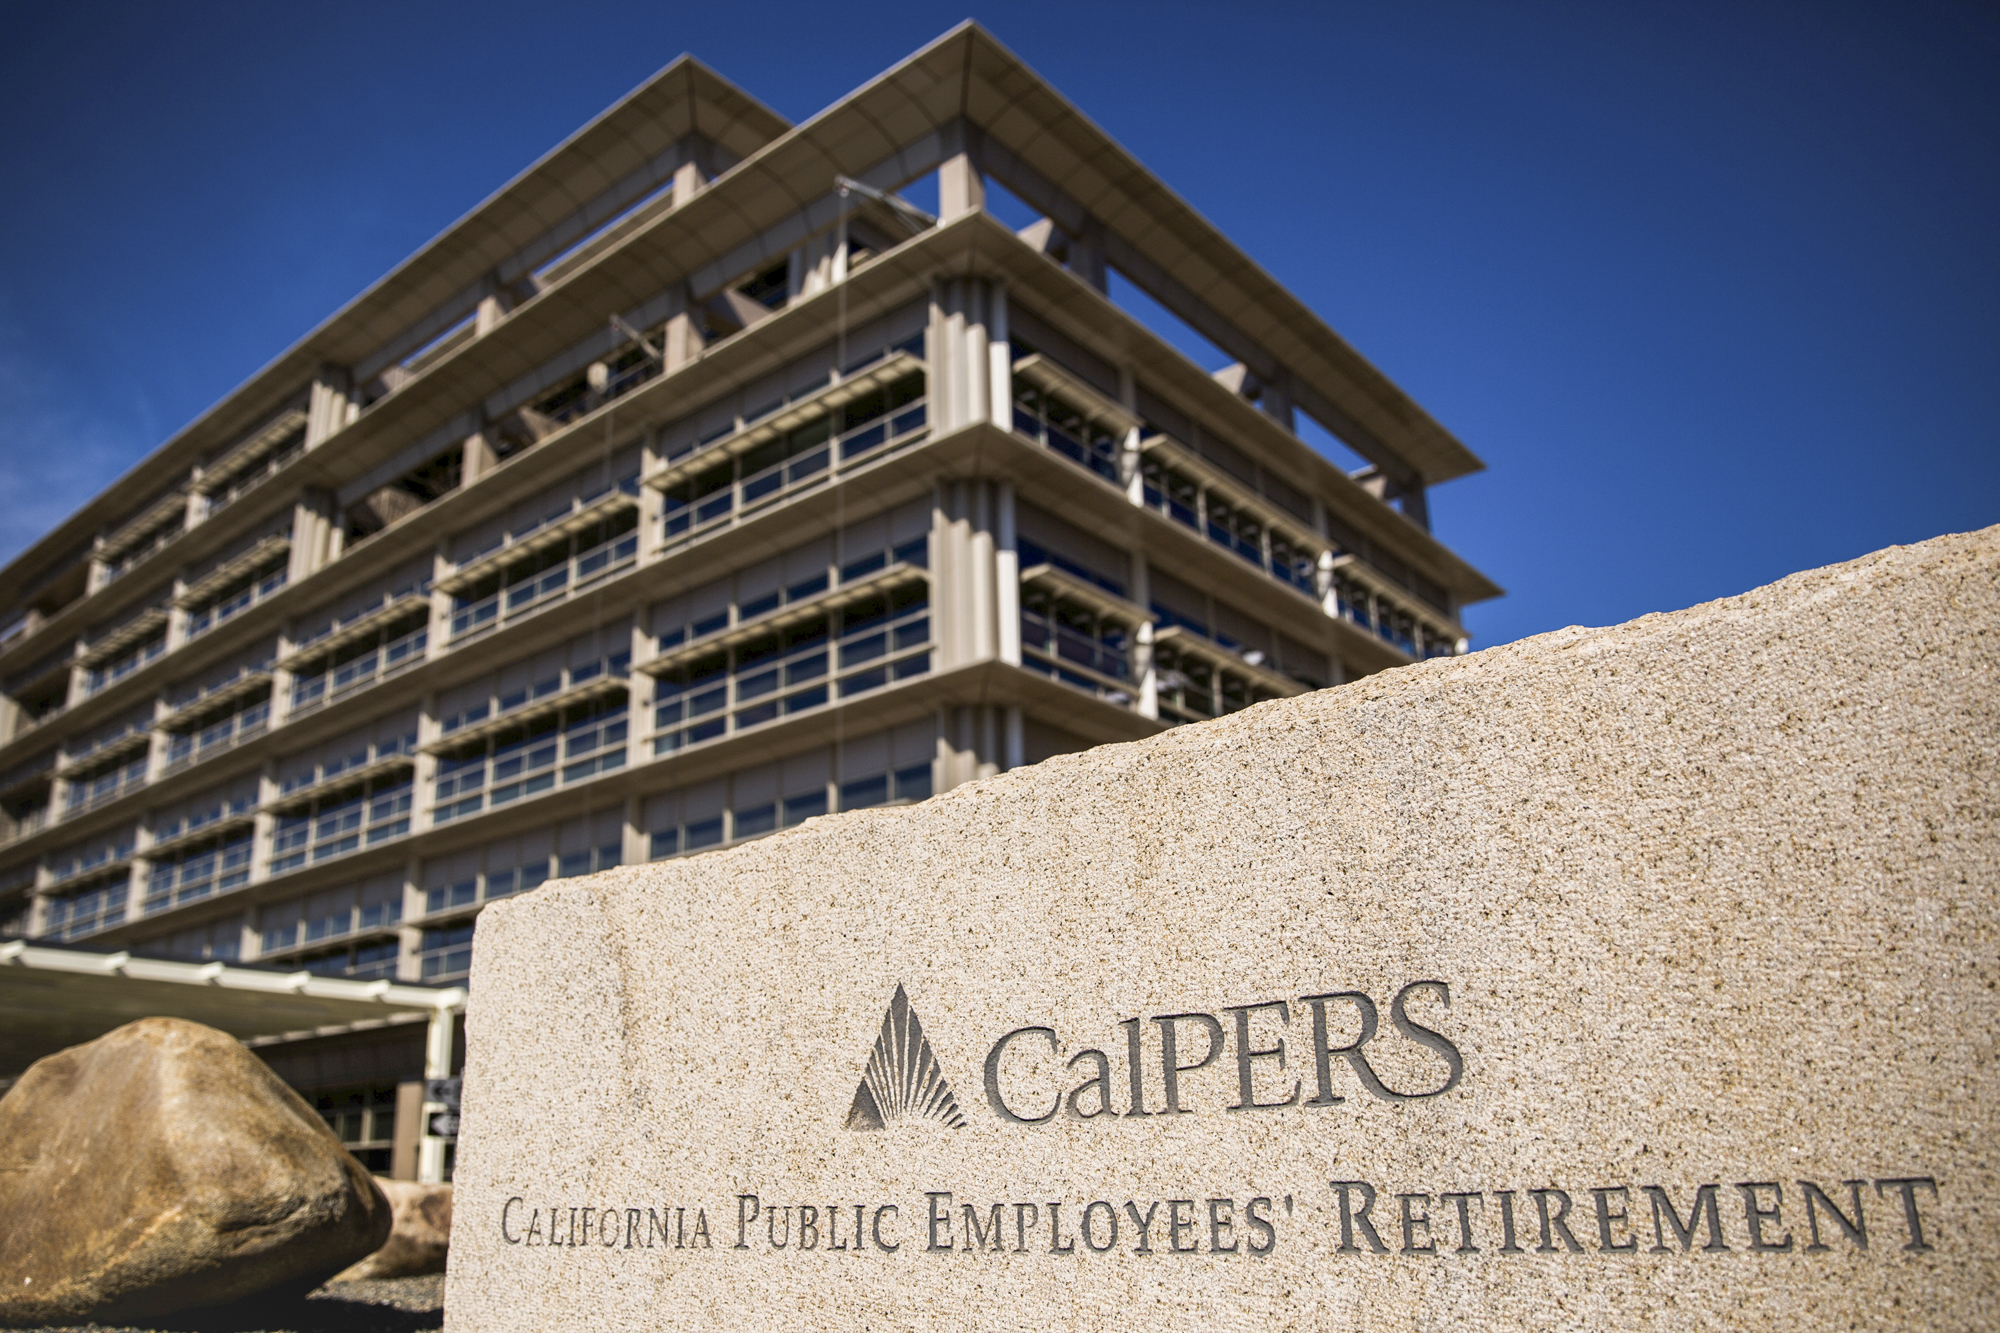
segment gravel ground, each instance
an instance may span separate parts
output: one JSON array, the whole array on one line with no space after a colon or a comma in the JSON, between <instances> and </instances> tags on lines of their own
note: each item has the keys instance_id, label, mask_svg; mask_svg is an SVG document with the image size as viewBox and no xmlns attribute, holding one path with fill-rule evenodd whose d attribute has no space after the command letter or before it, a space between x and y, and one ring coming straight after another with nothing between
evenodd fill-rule
<instances>
[{"instance_id":1,"label":"gravel ground","mask_svg":"<svg viewBox=\"0 0 2000 1333\"><path fill-rule=\"evenodd\" d=\"M254 1309L194 1312L159 1325L157 1329L112 1328L95 1324L76 1326L87 1333L426 1333L443 1327L444 1279L443 1274L417 1277L327 1284L303 1298L266 1302Z\"/></svg>"}]
</instances>

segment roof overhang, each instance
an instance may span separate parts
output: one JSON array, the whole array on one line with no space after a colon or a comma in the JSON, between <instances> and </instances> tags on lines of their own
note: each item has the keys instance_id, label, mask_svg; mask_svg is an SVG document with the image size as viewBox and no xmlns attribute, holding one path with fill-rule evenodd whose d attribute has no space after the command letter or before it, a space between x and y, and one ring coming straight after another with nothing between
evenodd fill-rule
<instances>
[{"instance_id":1,"label":"roof overhang","mask_svg":"<svg viewBox=\"0 0 2000 1333\"><path fill-rule=\"evenodd\" d=\"M462 987L436 987L384 981L363 981L215 962L195 963L16 941L0 941L0 1079L14 1079L35 1061L144 1017L174 1017L201 1023L247 1041L351 1028L358 1024L416 1020L462 1011L467 993Z\"/></svg>"}]
</instances>

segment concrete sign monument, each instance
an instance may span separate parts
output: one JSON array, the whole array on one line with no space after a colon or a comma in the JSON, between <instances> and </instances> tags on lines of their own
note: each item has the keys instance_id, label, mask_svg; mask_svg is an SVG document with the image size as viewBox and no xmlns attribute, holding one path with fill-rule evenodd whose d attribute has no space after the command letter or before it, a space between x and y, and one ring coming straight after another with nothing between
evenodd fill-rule
<instances>
[{"instance_id":1,"label":"concrete sign monument","mask_svg":"<svg viewBox=\"0 0 2000 1333\"><path fill-rule=\"evenodd\" d=\"M1744 596L1607 630L1573 629L1032 767L907 808L836 817L726 852L555 883L481 917L473 978L447 1328L704 1328L1581 1327L1988 1327L2000 1305L1999 1077L2000 528L1809 572Z\"/></svg>"}]
</instances>

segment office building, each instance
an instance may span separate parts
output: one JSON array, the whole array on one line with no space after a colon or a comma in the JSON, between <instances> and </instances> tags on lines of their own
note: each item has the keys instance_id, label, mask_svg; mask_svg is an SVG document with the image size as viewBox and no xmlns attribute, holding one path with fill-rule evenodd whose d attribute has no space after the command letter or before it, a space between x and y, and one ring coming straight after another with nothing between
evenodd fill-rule
<instances>
[{"instance_id":1,"label":"office building","mask_svg":"<svg viewBox=\"0 0 2000 1333\"><path fill-rule=\"evenodd\" d=\"M1498 590L1429 531L1427 488L1480 468L1473 455L1308 309L988 34L968 24L796 127L692 59L679 59L418 251L10 563L0 584L0 931L97 948L413 983L462 979L480 906L561 876L724 847L825 814L926 797L982 776L1466 648L1459 609ZM407 1076L405 1045L357 1032L266 1054L308 1094L386 1108ZM1233 360L1211 374L1133 313L1144 303ZM369 1110L351 1142L380 1157L394 1117ZM1323 433L1360 461L1343 468L1308 441Z\"/></svg>"}]
</instances>

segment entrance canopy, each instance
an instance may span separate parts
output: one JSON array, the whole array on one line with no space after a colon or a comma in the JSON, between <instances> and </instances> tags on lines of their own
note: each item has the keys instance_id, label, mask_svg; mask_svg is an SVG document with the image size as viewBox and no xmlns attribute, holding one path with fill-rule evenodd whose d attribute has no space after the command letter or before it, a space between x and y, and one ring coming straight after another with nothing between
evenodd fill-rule
<instances>
[{"instance_id":1,"label":"entrance canopy","mask_svg":"<svg viewBox=\"0 0 2000 1333\"><path fill-rule=\"evenodd\" d=\"M201 1023L242 1039L294 1038L371 1023L427 1019L449 1032L450 1018L464 1008L466 989L375 980L366 981L214 962L201 963L156 959L13 939L0 942L0 1082L12 1082L36 1059L95 1038L123 1024L143 1017L175 1017Z\"/></svg>"}]
</instances>

